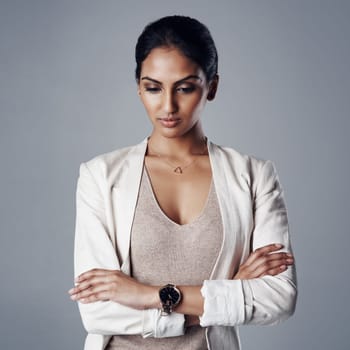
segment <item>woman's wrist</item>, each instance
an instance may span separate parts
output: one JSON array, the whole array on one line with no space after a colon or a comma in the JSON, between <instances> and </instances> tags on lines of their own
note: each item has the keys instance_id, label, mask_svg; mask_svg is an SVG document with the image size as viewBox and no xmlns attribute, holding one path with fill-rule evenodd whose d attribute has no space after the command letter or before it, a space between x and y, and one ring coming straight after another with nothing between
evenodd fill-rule
<instances>
[{"instance_id":1,"label":"woman's wrist","mask_svg":"<svg viewBox=\"0 0 350 350\"><path fill-rule=\"evenodd\" d=\"M162 306L159 297L159 291L160 287L158 286L152 286L148 285L150 286L146 286L147 288L144 294L145 298L145 309L161 309Z\"/></svg>"},{"instance_id":2,"label":"woman's wrist","mask_svg":"<svg viewBox=\"0 0 350 350\"><path fill-rule=\"evenodd\" d=\"M186 315L199 316L203 315L204 309L204 299L201 293L202 285L196 286L177 286L180 290L182 295L182 299L179 305L175 309L175 311Z\"/></svg>"},{"instance_id":3,"label":"woman's wrist","mask_svg":"<svg viewBox=\"0 0 350 350\"><path fill-rule=\"evenodd\" d=\"M174 311L180 313L188 315L199 316L203 315L204 301L200 291L201 286L177 286L180 290L182 295L182 299L179 305L175 307ZM159 296L159 292L160 286L156 286L144 285L145 289L141 293L145 300L144 304L146 309L162 309L162 305Z\"/></svg>"}]
</instances>

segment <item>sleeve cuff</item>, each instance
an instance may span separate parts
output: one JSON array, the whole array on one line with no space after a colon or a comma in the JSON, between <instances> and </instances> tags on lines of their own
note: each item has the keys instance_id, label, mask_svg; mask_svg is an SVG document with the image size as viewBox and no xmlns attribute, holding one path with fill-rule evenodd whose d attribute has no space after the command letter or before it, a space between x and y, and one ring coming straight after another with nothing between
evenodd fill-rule
<instances>
[{"instance_id":1,"label":"sleeve cuff","mask_svg":"<svg viewBox=\"0 0 350 350\"><path fill-rule=\"evenodd\" d=\"M168 316L161 316L161 310L155 309L151 309L147 310L144 310L143 317L143 337L145 338L149 337L160 338L180 336L184 334L185 316L181 314L174 312Z\"/></svg>"},{"instance_id":2,"label":"sleeve cuff","mask_svg":"<svg viewBox=\"0 0 350 350\"><path fill-rule=\"evenodd\" d=\"M253 314L253 295L249 282L246 280L242 280L242 285L244 297L245 315L245 323L249 322L252 318Z\"/></svg>"},{"instance_id":3,"label":"sleeve cuff","mask_svg":"<svg viewBox=\"0 0 350 350\"><path fill-rule=\"evenodd\" d=\"M200 319L200 324L202 327L206 327L214 325L225 326L233 326L243 324L245 319L245 305L242 284L242 280L205 280L201 289L201 293L204 299L204 312Z\"/></svg>"}]
</instances>

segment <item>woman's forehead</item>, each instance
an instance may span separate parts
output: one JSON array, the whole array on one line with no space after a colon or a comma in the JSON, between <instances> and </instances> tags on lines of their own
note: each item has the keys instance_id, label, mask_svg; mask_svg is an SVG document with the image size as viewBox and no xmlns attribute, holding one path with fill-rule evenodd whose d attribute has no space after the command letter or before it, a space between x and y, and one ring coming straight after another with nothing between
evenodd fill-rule
<instances>
[{"instance_id":1,"label":"woman's forehead","mask_svg":"<svg viewBox=\"0 0 350 350\"><path fill-rule=\"evenodd\" d=\"M204 77L204 73L197 63L185 56L181 51L174 47L167 48L161 47L153 49L143 62L141 72L141 78L147 76L159 81L176 81L182 79L187 76L199 76L203 81Z\"/></svg>"}]
</instances>

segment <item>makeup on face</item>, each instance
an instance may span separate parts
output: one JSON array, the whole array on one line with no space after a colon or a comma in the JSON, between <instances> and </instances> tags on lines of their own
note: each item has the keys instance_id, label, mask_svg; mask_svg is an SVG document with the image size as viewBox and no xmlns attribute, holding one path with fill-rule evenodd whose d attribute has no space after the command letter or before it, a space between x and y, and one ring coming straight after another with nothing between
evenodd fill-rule
<instances>
[{"instance_id":1,"label":"makeup on face","mask_svg":"<svg viewBox=\"0 0 350 350\"><path fill-rule=\"evenodd\" d=\"M189 132L193 127L200 128L200 116L207 99L208 87L204 72L196 63L184 55L178 49L158 48L152 50L142 64L141 74L138 87L141 100L153 125L153 133L160 134L167 137L176 137L181 136Z\"/></svg>"},{"instance_id":2,"label":"makeup on face","mask_svg":"<svg viewBox=\"0 0 350 350\"><path fill-rule=\"evenodd\" d=\"M198 83L202 83L202 79L196 75L190 75L172 83L174 91L185 94L191 93L198 87ZM154 93L155 94L161 92L162 89L164 89L164 84L161 82L148 76L145 76L141 78L142 85L145 90L150 93Z\"/></svg>"}]
</instances>

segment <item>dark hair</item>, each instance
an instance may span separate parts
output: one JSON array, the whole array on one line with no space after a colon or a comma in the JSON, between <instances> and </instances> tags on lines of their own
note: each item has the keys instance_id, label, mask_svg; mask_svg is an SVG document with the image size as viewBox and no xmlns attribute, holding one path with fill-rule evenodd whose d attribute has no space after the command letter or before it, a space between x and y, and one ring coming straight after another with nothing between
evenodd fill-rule
<instances>
[{"instance_id":1,"label":"dark hair","mask_svg":"<svg viewBox=\"0 0 350 350\"><path fill-rule=\"evenodd\" d=\"M214 78L217 73L218 65L218 56L214 41L207 27L197 20L186 16L175 15L164 17L147 25L139 37L136 46L135 50L136 68L135 72L136 80L139 81L141 72L142 63L154 48L163 47L175 47L181 51L184 55L198 64L205 74L208 83Z\"/></svg>"}]
</instances>

